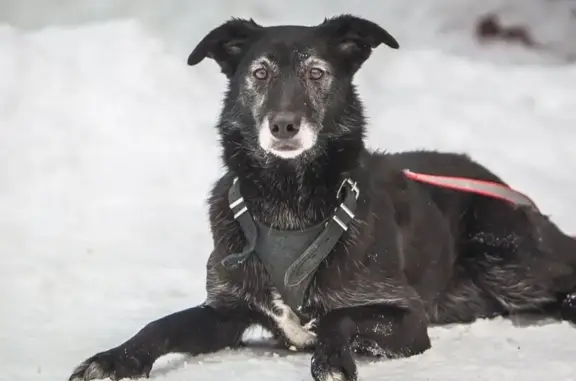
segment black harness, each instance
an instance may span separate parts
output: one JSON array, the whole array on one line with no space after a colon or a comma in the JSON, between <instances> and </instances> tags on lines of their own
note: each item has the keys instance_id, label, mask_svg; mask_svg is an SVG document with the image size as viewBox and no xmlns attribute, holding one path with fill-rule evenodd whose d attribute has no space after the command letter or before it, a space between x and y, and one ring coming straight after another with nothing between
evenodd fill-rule
<instances>
[{"instance_id":1,"label":"black harness","mask_svg":"<svg viewBox=\"0 0 576 381\"><path fill-rule=\"evenodd\" d=\"M230 207L246 238L246 245L241 252L228 255L222 262L224 266L230 269L237 267L246 261L254 253L264 265L274 284L286 303L294 310L300 310L305 299L308 288L319 265L323 262L333 249L344 232L348 230L349 223L355 218L355 214L359 192L356 182L347 177L341 185L337 193L337 197L341 202L330 218L308 229L295 231L274 229L253 219L248 210L240 191L239 182L235 179L228 195Z\"/></svg>"}]
</instances>

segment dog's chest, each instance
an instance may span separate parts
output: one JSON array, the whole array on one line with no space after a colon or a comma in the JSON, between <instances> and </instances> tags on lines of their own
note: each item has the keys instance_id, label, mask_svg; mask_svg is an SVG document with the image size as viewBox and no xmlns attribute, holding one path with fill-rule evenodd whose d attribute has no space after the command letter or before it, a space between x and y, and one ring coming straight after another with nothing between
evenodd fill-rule
<instances>
[{"instance_id":1,"label":"dog's chest","mask_svg":"<svg viewBox=\"0 0 576 381\"><path fill-rule=\"evenodd\" d=\"M246 264L243 271L235 273L233 278L231 273L227 273L226 281L221 284L227 285L227 290L235 292L236 296L247 301L252 307L268 317L273 326L264 323L267 328L282 336L289 349L300 350L313 346L316 342L315 325L317 316L316 312L320 309L311 305L311 298L306 298L305 307L299 310L292 309L285 301L276 288L268 272L260 259L254 256Z\"/></svg>"},{"instance_id":2,"label":"dog's chest","mask_svg":"<svg viewBox=\"0 0 576 381\"><path fill-rule=\"evenodd\" d=\"M269 276L273 285L278 292L282 299L282 302L294 310L300 309L312 276L297 284L286 284L286 275L287 271L303 254L319 235L324 226L319 225L307 230L290 232L274 230L256 221L258 232L255 251L258 257ZM310 269L312 274L314 269Z\"/></svg>"}]
</instances>

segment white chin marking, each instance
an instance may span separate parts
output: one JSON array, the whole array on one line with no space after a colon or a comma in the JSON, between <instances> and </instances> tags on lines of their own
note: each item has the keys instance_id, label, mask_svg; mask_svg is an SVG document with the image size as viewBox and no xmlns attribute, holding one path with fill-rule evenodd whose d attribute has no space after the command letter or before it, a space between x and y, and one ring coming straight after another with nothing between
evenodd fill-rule
<instances>
[{"instance_id":1,"label":"white chin marking","mask_svg":"<svg viewBox=\"0 0 576 381\"><path fill-rule=\"evenodd\" d=\"M271 134L266 117L260 128L259 135L259 144L265 151L283 159L293 159L299 156L306 151L312 148L316 143L317 135L312 126L307 121L303 120L299 131L291 141L297 145L296 149L284 150L279 150L272 147L279 141Z\"/></svg>"},{"instance_id":2,"label":"white chin marking","mask_svg":"<svg viewBox=\"0 0 576 381\"><path fill-rule=\"evenodd\" d=\"M346 377L340 372L336 371L331 371L326 374L324 379L322 380L325 381L346 381Z\"/></svg>"},{"instance_id":3,"label":"white chin marking","mask_svg":"<svg viewBox=\"0 0 576 381\"><path fill-rule=\"evenodd\" d=\"M281 158L286 159L291 159L295 158L304 152L305 150L301 148L292 150L280 150L272 149L273 148L269 149L269 152Z\"/></svg>"}]
</instances>

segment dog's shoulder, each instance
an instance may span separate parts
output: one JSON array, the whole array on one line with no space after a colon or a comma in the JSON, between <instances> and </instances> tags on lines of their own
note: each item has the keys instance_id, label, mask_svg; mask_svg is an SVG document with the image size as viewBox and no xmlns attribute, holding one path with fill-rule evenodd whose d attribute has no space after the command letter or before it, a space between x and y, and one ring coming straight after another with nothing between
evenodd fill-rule
<instances>
[{"instance_id":1,"label":"dog's shoulder","mask_svg":"<svg viewBox=\"0 0 576 381\"><path fill-rule=\"evenodd\" d=\"M319 271L312 293L314 302L326 309L340 308L344 306L378 303L383 303L405 307L416 297L415 290L409 285L418 283L430 266L440 261L450 238L445 219L427 192L405 175L403 166L395 160L394 155L383 152L366 152L362 157L359 165L352 174L360 189L357 218L332 255Z\"/></svg>"},{"instance_id":2,"label":"dog's shoulder","mask_svg":"<svg viewBox=\"0 0 576 381\"><path fill-rule=\"evenodd\" d=\"M228 171L221 176L213 185L208 198L208 215L213 243L213 250L208 260L207 265L208 269L213 269L218 267L218 265L229 253L241 250L245 242L245 240L240 228L234 218L233 212L230 206L229 195L230 188L232 187L235 176L232 172Z\"/></svg>"},{"instance_id":3,"label":"dog's shoulder","mask_svg":"<svg viewBox=\"0 0 576 381\"><path fill-rule=\"evenodd\" d=\"M377 216L390 215L394 216L395 222L399 225L403 225L408 222L410 214L412 213L413 205L417 204L418 192L402 170L403 168L396 163L391 155L383 151L367 152L362 157L357 171L355 175L357 177L361 191L364 192L364 201L370 205L366 213L370 213Z\"/></svg>"},{"instance_id":4,"label":"dog's shoulder","mask_svg":"<svg viewBox=\"0 0 576 381\"><path fill-rule=\"evenodd\" d=\"M413 210L410 200L410 194L406 190L410 185L400 169L392 166L386 153L376 152L364 152L358 166L350 175L357 183L360 194L354 220L330 256L319 268L310 292L312 305L319 310L329 310L354 306L383 303L405 308L415 296L414 291L403 282L403 265L404 261L402 249L403 232L410 223Z\"/></svg>"},{"instance_id":5,"label":"dog's shoulder","mask_svg":"<svg viewBox=\"0 0 576 381\"><path fill-rule=\"evenodd\" d=\"M226 222L233 222L233 214L229 206L229 198L228 200L229 191L233 184L236 175L230 171L227 171L215 182L210 191L208 199L209 213L209 217L213 235L215 234L214 228L223 228L222 224L226 225Z\"/></svg>"},{"instance_id":6,"label":"dog's shoulder","mask_svg":"<svg viewBox=\"0 0 576 381\"><path fill-rule=\"evenodd\" d=\"M233 172L227 171L213 185L208 198L208 214L214 249L208 264L210 266L221 260L230 253L241 250L245 243L245 239L240 227L234 217L234 213L230 205L229 193L236 177Z\"/></svg>"},{"instance_id":7,"label":"dog's shoulder","mask_svg":"<svg viewBox=\"0 0 576 381\"><path fill-rule=\"evenodd\" d=\"M359 232L360 242L370 242L367 236L373 235L374 246L389 245L385 242L396 240L408 242L419 237L423 243L427 239L435 239L432 235L445 236L444 228L448 222L444 213L437 203L437 197L427 188L409 178L404 171L403 161L398 161L394 155L383 152L372 152L363 156L359 171L359 182L361 191L364 195L359 205L359 218L364 222L359 225ZM358 249L362 252L366 244L359 244ZM363 256L360 252L356 255Z\"/></svg>"},{"instance_id":8,"label":"dog's shoulder","mask_svg":"<svg viewBox=\"0 0 576 381\"><path fill-rule=\"evenodd\" d=\"M209 208L209 217L213 241L213 250L207 261L207 278L206 287L209 304L228 305L247 302L256 303L265 299L265 284L268 278L263 275L263 268L254 258L250 258L239 266L231 269L223 265L222 261L231 254L242 252L246 243L246 239L239 225L235 219L233 211L230 205L229 192L232 187L236 177L233 172L228 171L219 178L212 187L208 200Z\"/></svg>"}]
</instances>

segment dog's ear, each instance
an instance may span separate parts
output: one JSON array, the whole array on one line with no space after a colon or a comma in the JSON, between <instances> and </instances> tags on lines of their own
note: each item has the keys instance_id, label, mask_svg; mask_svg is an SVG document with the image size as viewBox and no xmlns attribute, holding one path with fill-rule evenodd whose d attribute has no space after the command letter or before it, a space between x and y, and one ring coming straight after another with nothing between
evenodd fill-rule
<instances>
[{"instance_id":1,"label":"dog's ear","mask_svg":"<svg viewBox=\"0 0 576 381\"><path fill-rule=\"evenodd\" d=\"M247 20L238 18L233 18L208 33L198 44L189 56L187 63L192 66L197 64L207 57L215 60L221 68L222 73L229 77L232 76L238 65L243 54L246 50L248 43L263 30L263 27L254 22L252 19Z\"/></svg>"},{"instance_id":2,"label":"dog's ear","mask_svg":"<svg viewBox=\"0 0 576 381\"><path fill-rule=\"evenodd\" d=\"M344 14L336 17L325 19L319 28L323 36L327 37L331 48L348 60L352 66L353 71L357 70L360 66L370 55L373 49L382 44L394 49L398 49L399 45L395 38L384 29L374 22L348 14Z\"/></svg>"}]
</instances>

